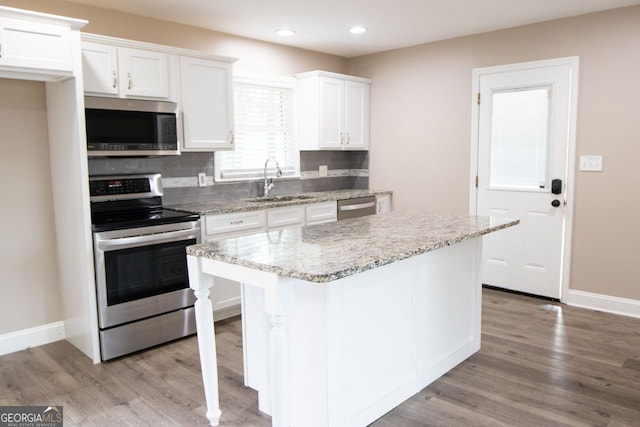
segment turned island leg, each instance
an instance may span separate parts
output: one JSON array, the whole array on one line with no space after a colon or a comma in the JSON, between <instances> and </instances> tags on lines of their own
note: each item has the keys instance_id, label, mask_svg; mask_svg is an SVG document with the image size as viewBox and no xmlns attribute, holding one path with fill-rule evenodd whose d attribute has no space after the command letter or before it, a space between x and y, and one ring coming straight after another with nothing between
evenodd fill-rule
<instances>
[{"instance_id":1,"label":"turned island leg","mask_svg":"<svg viewBox=\"0 0 640 427\"><path fill-rule=\"evenodd\" d=\"M190 289L193 289L197 299L195 303L195 312L198 344L207 410L206 415L212 426L218 426L221 415L219 399L217 361L214 324L212 306L209 296L213 281L213 277L202 272L200 259L192 256L187 256Z\"/></svg>"}]
</instances>

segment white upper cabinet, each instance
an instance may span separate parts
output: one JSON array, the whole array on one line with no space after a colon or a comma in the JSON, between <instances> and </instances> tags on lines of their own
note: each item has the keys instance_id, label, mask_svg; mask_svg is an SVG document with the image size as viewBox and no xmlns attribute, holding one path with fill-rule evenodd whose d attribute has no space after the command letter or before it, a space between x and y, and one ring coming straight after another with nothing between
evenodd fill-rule
<instances>
[{"instance_id":1,"label":"white upper cabinet","mask_svg":"<svg viewBox=\"0 0 640 427\"><path fill-rule=\"evenodd\" d=\"M114 45L83 41L82 46L82 53L84 77L84 92L89 95L140 98L149 98L166 99L170 98L169 77L169 55L159 52L115 46Z\"/></svg>"},{"instance_id":2,"label":"white upper cabinet","mask_svg":"<svg viewBox=\"0 0 640 427\"><path fill-rule=\"evenodd\" d=\"M324 77L320 77L317 83L319 86L318 101L319 115L318 119L319 123L319 133L318 144L314 144L314 147L330 149L342 149L344 140L344 81L339 79ZM300 104L301 108L305 109L305 103L300 99ZM303 128L301 130L301 137L306 133ZM314 138L310 134L309 138Z\"/></svg>"},{"instance_id":3,"label":"white upper cabinet","mask_svg":"<svg viewBox=\"0 0 640 427\"><path fill-rule=\"evenodd\" d=\"M365 83L357 81L346 80L344 84L345 90L344 124L345 134L344 147L351 150L361 149L365 150L369 148L369 92L370 88L369 83Z\"/></svg>"},{"instance_id":4,"label":"white upper cabinet","mask_svg":"<svg viewBox=\"0 0 640 427\"><path fill-rule=\"evenodd\" d=\"M371 80L362 78L320 71L297 74L298 81L299 131L299 142L301 150L317 150L321 149L336 150L367 150L369 146L369 96Z\"/></svg>"},{"instance_id":5,"label":"white upper cabinet","mask_svg":"<svg viewBox=\"0 0 640 427\"><path fill-rule=\"evenodd\" d=\"M168 55L162 53L136 49L125 48L120 50L122 61L122 92L128 97L140 97L169 98L168 61Z\"/></svg>"},{"instance_id":6,"label":"white upper cabinet","mask_svg":"<svg viewBox=\"0 0 640 427\"><path fill-rule=\"evenodd\" d=\"M119 80L117 50L115 46L89 42L82 42L82 49L83 75L85 93L117 96L119 93Z\"/></svg>"},{"instance_id":7,"label":"white upper cabinet","mask_svg":"<svg viewBox=\"0 0 640 427\"><path fill-rule=\"evenodd\" d=\"M20 78L29 78L28 73L42 73L48 75L36 79L43 80L54 80L58 78L71 77L73 70L71 28L67 26L2 17L0 9L0 70L3 76L12 77L11 72L21 73Z\"/></svg>"},{"instance_id":8,"label":"white upper cabinet","mask_svg":"<svg viewBox=\"0 0 640 427\"><path fill-rule=\"evenodd\" d=\"M185 56L181 56L180 60L181 100L184 134L182 151L208 151L233 149L233 106L232 67L231 63Z\"/></svg>"}]
</instances>

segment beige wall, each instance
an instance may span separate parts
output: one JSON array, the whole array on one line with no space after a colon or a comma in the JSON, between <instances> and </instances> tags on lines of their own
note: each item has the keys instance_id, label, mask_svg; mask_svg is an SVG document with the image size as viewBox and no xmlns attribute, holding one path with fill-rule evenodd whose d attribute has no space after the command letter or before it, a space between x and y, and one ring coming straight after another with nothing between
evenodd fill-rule
<instances>
[{"instance_id":1,"label":"beige wall","mask_svg":"<svg viewBox=\"0 0 640 427\"><path fill-rule=\"evenodd\" d=\"M62 315L58 276L53 217L53 202L51 194L46 110L44 84L35 82L0 79L0 128L2 132L0 144L0 193L2 200L0 227L0 334L11 332L61 320Z\"/></svg>"},{"instance_id":2,"label":"beige wall","mask_svg":"<svg viewBox=\"0 0 640 427\"><path fill-rule=\"evenodd\" d=\"M640 228L637 224L637 212L640 208L640 171L633 159L640 158L640 56L638 52L640 37L640 6L439 42L352 59L349 63L349 73L372 78L372 105L370 186L394 189L394 205L396 209L416 209L464 214L468 212L472 68L567 56L580 56L579 96L576 155L600 154L604 156L603 173L576 172L574 218L570 288L583 291L640 300Z\"/></svg>"}]
</instances>

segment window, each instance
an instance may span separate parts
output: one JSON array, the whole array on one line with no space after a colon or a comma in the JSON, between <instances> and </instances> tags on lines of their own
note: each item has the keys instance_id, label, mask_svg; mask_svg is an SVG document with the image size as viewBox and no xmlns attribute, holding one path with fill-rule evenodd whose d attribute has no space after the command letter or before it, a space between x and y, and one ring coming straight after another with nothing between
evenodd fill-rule
<instances>
[{"instance_id":1,"label":"window","mask_svg":"<svg viewBox=\"0 0 640 427\"><path fill-rule=\"evenodd\" d=\"M283 173L283 177L299 177L299 153L294 133L294 98L295 78L252 75L237 72L234 76L234 87L235 143L234 151L215 153L215 181L230 181L260 179L264 176L264 163L270 157L275 157ZM269 162L270 177L275 175L275 162Z\"/></svg>"},{"instance_id":2,"label":"window","mask_svg":"<svg viewBox=\"0 0 640 427\"><path fill-rule=\"evenodd\" d=\"M550 87L531 87L522 89L501 91L493 93L493 110L492 123L490 188L544 189L547 181L549 152Z\"/></svg>"}]
</instances>

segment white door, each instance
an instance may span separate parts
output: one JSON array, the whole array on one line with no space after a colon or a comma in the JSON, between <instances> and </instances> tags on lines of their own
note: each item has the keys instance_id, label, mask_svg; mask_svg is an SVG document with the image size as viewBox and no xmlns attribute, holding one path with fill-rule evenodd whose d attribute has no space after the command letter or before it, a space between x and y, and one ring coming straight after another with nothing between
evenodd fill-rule
<instances>
[{"instance_id":1,"label":"white door","mask_svg":"<svg viewBox=\"0 0 640 427\"><path fill-rule=\"evenodd\" d=\"M577 78L577 59L563 63L552 61L523 64L491 70L476 70L479 97L478 122L476 211L478 215L506 216L520 219L520 225L485 237L483 247L482 284L559 299L563 280L563 258L566 254L565 240L567 189L571 184L568 150L574 134L572 130L577 86L572 80Z\"/></svg>"}]
</instances>

